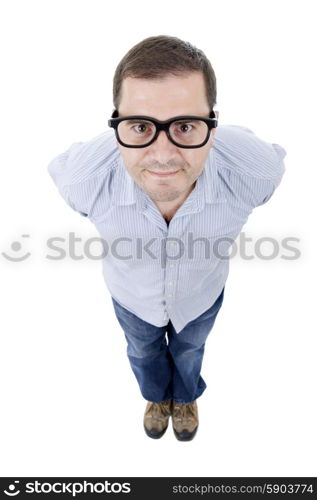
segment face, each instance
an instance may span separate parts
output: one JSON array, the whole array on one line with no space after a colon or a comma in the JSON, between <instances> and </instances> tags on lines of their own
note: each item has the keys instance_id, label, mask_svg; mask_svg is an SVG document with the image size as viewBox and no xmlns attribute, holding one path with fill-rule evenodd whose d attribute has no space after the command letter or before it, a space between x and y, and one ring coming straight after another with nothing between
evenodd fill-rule
<instances>
[{"instance_id":1,"label":"face","mask_svg":"<svg viewBox=\"0 0 317 500\"><path fill-rule=\"evenodd\" d=\"M134 180L149 196L155 202L176 202L190 193L203 169L210 149L216 129L214 128L207 143L202 148L186 149L178 147L169 141L165 132L161 130L155 142L144 148L127 148L117 143L124 161L125 167ZM120 116L143 115L161 120L165 120L182 115L194 115L208 118L210 112L205 93L205 85L202 72L192 72L182 76L170 75L161 80L152 80L128 77L123 80L121 92L121 99L118 111ZM173 174L162 176L156 174L163 174L172 171Z\"/></svg>"}]
</instances>

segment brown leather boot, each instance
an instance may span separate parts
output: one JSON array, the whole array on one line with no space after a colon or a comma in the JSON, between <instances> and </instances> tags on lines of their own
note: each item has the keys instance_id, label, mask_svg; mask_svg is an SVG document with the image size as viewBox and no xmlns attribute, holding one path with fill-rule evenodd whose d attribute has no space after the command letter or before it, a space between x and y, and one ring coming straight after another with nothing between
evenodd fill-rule
<instances>
[{"instance_id":1,"label":"brown leather boot","mask_svg":"<svg viewBox=\"0 0 317 500\"><path fill-rule=\"evenodd\" d=\"M152 438L157 439L163 436L168 426L169 418L171 414L171 400L157 403L155 402L147 402L147 403L144 415L144 428L147 435Z\"/></svg>"},{"instance_id":2,"label":"brown leather boot","mask_svg":"<svg viewBox=\"0 0 317 500\"><path fill-rule=\"evenodd\" d=\"M181 404L173 402L172 409L172 417L173 427L174 433L177 439L181 441L188 441L192 439L195 435L198 428L199 423L198 414L198 409L196 400L191 403Z\"/></svg>"}]
</instances>

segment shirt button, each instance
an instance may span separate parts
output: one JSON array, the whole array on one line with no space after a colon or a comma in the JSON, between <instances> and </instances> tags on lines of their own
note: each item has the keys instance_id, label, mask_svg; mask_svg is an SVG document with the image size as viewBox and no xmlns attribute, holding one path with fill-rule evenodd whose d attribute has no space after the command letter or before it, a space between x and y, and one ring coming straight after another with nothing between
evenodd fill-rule
<instances>
[{"instance_id":1,"label":"shirt button","mask_svg":"<svg viewBox=\"0 0 317 500\"><path fill-rule=\"evenodd\" d=\"M174 283L171 281L169 281L168 284L170 286Z\"/></svg>"},{"instance_id":2,"label":"shirt button","mask_svg":"<svg viewBox=\"0 0 317 500\"><path fill-rule=\"evenodd\" d=\"M170 297L172 297L172 294L167 295Z\"/></svg>"},{"instance_id":3,"label":"shirt button","mask_svg":"<svg viewBox=\"0 0 317 500\"><path fill-rule=\"evenodd\" d=\"M170 266L168 267L172 268L176 265L174 264L170 264Z\"/></svg>"}]
</instances>

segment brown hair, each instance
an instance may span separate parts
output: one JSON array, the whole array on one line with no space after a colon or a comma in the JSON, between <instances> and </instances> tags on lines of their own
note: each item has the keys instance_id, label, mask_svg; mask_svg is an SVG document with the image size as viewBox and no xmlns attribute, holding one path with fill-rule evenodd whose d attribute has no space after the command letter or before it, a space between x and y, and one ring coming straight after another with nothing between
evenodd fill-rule
<instances>
[{"instance_id":1,"label":"brown hair","mask_svg":"<svg viewBox=\"0 0 317 500\"><path fill-rule=\"evenodd\" d=\"M148 37L135 45L129 50L119 63L115 71L113 82L113 102L115 109L118 109L121 98L121 89L124 78L129 77L151 79L161 79L170 74L177 76L186 73L197 71L202 72L205 82L206 92L206 96L211 112L216 102L217 92L215 74L210 62L202 50L197 48L188 42L172 36L161 35Z\"/></svg>"}]
</instances>

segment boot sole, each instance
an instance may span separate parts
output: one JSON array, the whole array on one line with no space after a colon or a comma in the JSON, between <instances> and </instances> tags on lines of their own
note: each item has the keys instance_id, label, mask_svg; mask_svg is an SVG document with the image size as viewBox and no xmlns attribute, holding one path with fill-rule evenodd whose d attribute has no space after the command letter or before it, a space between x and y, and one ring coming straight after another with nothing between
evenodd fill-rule
<instances>
[{"instance_id":1,"label":"boot sole","mask_svg":"<svg viewBox=\"0 0 317 500\"><path fill-rule=\"evenodd\" d=\"M160 432L155 429L152 429L152 431L150 431L144 426L143 425L145 432L149 438L158 439L162 437L165 433L167 429L167 427Z\"/></svg>"},{"instance_id":2,"label":"boot sole","mask_svg":"<svg viewBox=\"0 0 317 500\"><path fill-rule=\"evenodd\" d=\"M195 436L198 428L198 425L194 430L193 432L186 431L186 430L179 433L173 428L174 434L179 441L188 441L192 440Z\"/></svg>"}]
</instances>

